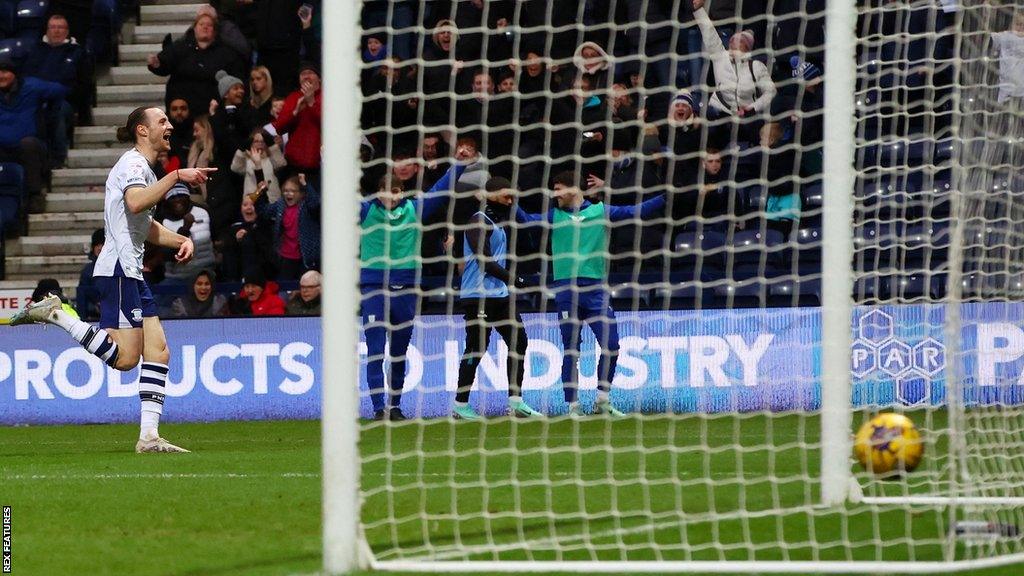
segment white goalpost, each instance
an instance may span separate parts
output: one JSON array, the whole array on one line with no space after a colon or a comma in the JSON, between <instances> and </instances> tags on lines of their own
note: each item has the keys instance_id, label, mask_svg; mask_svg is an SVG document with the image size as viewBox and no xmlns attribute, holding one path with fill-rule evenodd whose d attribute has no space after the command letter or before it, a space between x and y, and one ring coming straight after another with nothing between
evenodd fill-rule
<instances>
[{"instance_id":1,"label":"white goalpost","mask_svg":"<svg viewBox=\"0 0 1024 576\"><path fill-rule=\"evenodd\" d=\"M324 290L322 378L323 568L328 575L364 570L440 573L943 573L1024 563L1024 112L1024 82L1007 76L1024 44L1024 10L1010 2L803 0L722 1L646 0L635 3L575 3L523 2L323 2L323 234ZM509 345L496 330L475 362L469 406L483 417L479 422L453 419L456 392L465 382L467 264L474 261L471 233L481 220L493 234L477 262L507 269L508 324L519 315L529 340L518 375ZM860 468L852 456L856 428L880 412L905 413L921 431L925 459L913 472L878 476ZM514 208L507 213L480 191L511 187ZM527 402L545 416L518 419L512 398ZM600 320L579 312L599 292ZM597 403L608 399L627 416L602 415ZM380 271L381 282L367 284L360 268ZM559 196L579 187L579 203ZM611 355L618 369L601 377ZM749 74L750 94L736 87ZM770 87L771 105L756 104Z\"/></svg>"}]
</instances>

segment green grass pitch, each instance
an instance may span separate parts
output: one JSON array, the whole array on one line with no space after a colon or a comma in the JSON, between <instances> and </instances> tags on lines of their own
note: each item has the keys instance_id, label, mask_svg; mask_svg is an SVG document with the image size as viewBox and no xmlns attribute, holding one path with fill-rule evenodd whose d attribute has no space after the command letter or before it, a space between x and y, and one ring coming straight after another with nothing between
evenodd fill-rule
<instances>
[{"instance_id":1,"label":"green grass pitch","mask_svg":"<svg viewBox=\"0 0 1024 576\"><path fill-rule=\"evenodd\" d=\"M934 514L909 514L903 511L848 515L811 511L747 520L728 518L739 506L752 511L768 509L776 502L805 502L807 483L795 478L816 473L816 453L798 449L797 438L815 440L818 422L815 416L747 417L658 417L615 422L554 420L523 424L499 418L485 424L438 421L391 426L367 424L362 435L364 506L363 517L371 547L383 558L432 550L447 556L512 559L662 559L743 557L737 543L758 542L758 559L805 559L812 554L809 533L857 542L879 538L891 544L886 553L894 559L912 552L922 559L935 559L935 547L913 543L917 534L924 542L942 530ZM137 455L131 452L137 427L122 425L0 428L0 504L13 507L13 574L80 574L227 575L314 574L320 568L320 431L318 422L250 422L163 426L167 438L195 451L189 455ZM818 548L823 560L847 553L839 545ZM971 573L989 576L1016 573L1012 567ZM680 530L677 509L689 515L686 530ZM701 515L713 510L725 519L716 521ZM867 549L853 546L852 553L862 558ZM764 481L770 464L776 480ZM787 543L784 550L775 544L781 536ZM757 449L771 442L775 450ZM684 537L690 552L679 546Z\"/></svg>"}]
</instances>

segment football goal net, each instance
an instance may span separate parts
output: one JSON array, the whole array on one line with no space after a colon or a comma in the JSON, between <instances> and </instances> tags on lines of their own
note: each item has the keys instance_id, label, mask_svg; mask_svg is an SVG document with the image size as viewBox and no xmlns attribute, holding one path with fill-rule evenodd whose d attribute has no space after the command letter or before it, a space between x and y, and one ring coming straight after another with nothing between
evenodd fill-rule
<instances>
[{"instance_id":1,"label":"football goal net","mask_svg":"<svg viewBox=\"0 0 1024 576\"><path fill-rule=\"evenodd\" d=\"M663 0L558 2L400 1L324 2L324 365L323 369L324 565L329 574L356 569L431 572L647 572L935 573L1024 562L1024 49L1024 8L1005 0ZM915 469L864 467L854 458L853 435L866 424L871 453L884 461L907 436L872 419L887 411L907 416L916 427L923 456Z\"/></svg>"}]
</instances>

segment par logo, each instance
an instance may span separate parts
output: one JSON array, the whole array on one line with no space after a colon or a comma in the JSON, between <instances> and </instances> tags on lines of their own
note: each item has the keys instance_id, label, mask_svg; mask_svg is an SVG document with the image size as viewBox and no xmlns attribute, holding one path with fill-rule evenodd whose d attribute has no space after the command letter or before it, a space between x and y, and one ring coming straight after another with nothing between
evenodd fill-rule
<instances>
[{"instance_id":1,"label":"par logo","mask_svg":"<svg viewBox=\"0 0 1024 576\"><path fill-rule=\"evenodd\" d=\"M906 342L896 337L893 316L880 310L872 310L859 318L851 354L851 371L856 378L863 378L873 375L896 383L896 395L900 402L910 406L930 401L931 379L940 375L946 366L945 346L930 336L918 341Z\"/></svg>"}]
</instances>

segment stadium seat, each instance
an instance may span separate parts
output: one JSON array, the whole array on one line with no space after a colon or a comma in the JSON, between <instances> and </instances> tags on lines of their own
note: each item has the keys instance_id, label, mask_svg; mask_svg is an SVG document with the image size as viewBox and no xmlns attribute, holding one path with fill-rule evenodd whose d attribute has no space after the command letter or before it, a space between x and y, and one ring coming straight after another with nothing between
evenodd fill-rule
<instances>
[{"instance_id":1,"label":"stadium seat","mask_svg":"<svg viewBox=\"0 0 1024 576\"><path fill-rule=\"evenodd\" d=\"M4 60L13 63L16 68L19 68L24 61L28 56L31 44L27 40L19 38L8 38L0 41L0 60Z\"/></svg>"},{"instance_id":2,"label":"stadium seat","mask_svg":"<svg viewBox=\"0 0 1024 576\"><path fill-rule=\"evenodd\" d=\"M46 22L46 16L48 5L48 0L20 0L17 5L16 20L15 24L18 37L35 41L45 32Z\"/></svg>"},{"instance_id":3,"label":"stadium seat","mask_svg":"<svg viewBox=\"0 0 1024 576\"><path fill-rule=\"evenodd\" d=\"M706 271L718 271L719 278L725 262L725 236L719 232L705 231L700 233L694 232L685 232L676 236L674 244L675 248L675 254L673 258L673 268L688 268L699 272L703 276Z\"/></svg>"},{"instance_id":4,"label":"stadium seat","mask_svg":"<svg viewBox=\"0 0 1024 576\"><path fill-rule=\"evenodd\" d=\"M770 305L775 307L792 306L820 306L821 284L820 278L803 278L791 279L781 279L771 284L770 289Z\"/></svg>"},{"instance_id":5,"label":"stadium seat","mask_svg":"<svg viewBox=\"0 0 1024 576\"><path fill-rule=\"evenodd\" d=\"M611 299L613 308L623 311L630 310L647 309L649 302L649 290L634 284L620 284L611 286L609 292Z\"/></svg>"}]
</instances>

